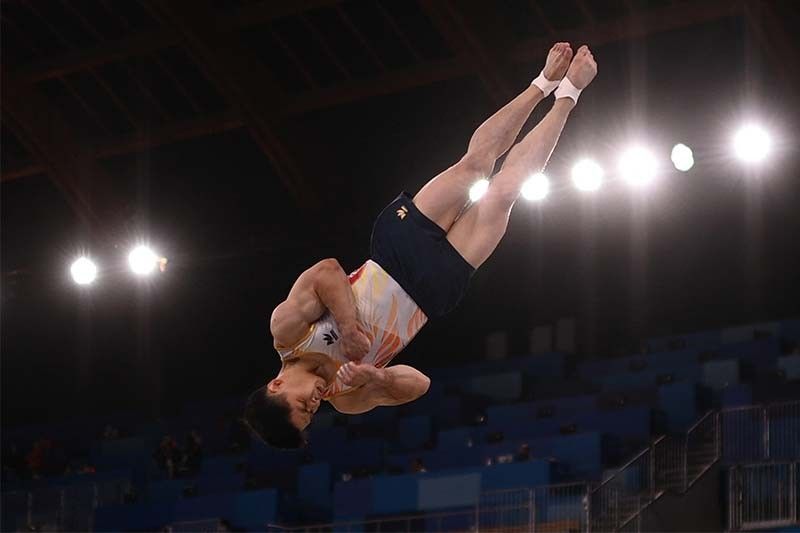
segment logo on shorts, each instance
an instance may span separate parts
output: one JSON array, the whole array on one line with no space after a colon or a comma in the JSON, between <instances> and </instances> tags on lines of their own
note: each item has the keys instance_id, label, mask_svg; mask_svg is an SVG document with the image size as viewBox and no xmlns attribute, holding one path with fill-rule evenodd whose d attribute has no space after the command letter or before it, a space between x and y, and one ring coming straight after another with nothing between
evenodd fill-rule
<instances>
[{"instance_id":1,"label":"logo on shorts","mask_svg":"<svg viewBox=\"0 0 800 533\"><path fill-rule=\"evenodd\" d=\"M327 345L331 345L332 344L339 339L339 338L335 330L330 330L329 332L324 334L323 336L323 340L325 341Z\"/></svg>"},{"instance_id":2,"label":"logo on shorts","mask_svg":"<svg viewBox=\"0 0 800 533\"><path fill-rule=\"evenodd\" d=\"M401 206L401 208L396 211L398 217L402 220L407 216L408 210L405 206Z\"/></svg>"}]
</instances>

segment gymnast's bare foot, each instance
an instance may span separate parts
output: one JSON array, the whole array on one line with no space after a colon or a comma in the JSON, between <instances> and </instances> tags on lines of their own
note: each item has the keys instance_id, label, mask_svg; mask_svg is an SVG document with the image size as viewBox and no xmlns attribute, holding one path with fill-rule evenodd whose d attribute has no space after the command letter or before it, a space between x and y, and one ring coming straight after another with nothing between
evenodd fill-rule
<instances>
[{"instance_id":1,"label":"gymnast's bare foot","mask_svg":"<svg viewBox=\"0 0 800 533\"><path fill-rule=\"evenodd\" d=\"M559 42L554 45L549 52L546 60L546 64L543 70L543 73L546 79L552 81L561 80L566 73L573 56L573 52L569 43L565 42Z\"/></svg>"},{"instance_id":2,"label":"gymnast's bare foot","mask_svg":"<svg viewBox=\"0 0 800 533\"><path fill-rule=\"evenodd\" d=\"M583 44L578 50L570 65L566 75L569 80L576 88L581 90L587 87L597 74L597 64L588 46Z\"/></svg>"}]
</instances>

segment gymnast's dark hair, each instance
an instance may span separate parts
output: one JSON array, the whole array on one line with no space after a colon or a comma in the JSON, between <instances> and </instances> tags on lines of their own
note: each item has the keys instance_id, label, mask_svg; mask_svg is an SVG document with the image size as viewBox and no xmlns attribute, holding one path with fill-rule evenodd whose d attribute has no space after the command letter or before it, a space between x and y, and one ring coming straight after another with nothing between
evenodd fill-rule
<instances>
[{"instance_id":1,"label":"gymnast's dark hair","mask_svg":"<svg viewBox=\"0 0 800 533\"><path fill-rule=\"evenodd\" d=\"M269 394L266 385L254 391L248 398L245 407L243 421L253 434L266 444L277 448L290 449L304 447L307 442L303 433L290 422L290 407L284 395Z\"/></svg>"}]
</instances>

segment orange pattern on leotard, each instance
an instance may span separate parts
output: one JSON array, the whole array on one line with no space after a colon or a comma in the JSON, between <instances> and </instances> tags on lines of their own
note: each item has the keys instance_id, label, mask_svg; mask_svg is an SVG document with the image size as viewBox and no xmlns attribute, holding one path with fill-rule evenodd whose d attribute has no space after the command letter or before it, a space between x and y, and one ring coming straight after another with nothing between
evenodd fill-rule
<instances>
[{"instance_id":1,"label":"orange pattern on leotard","mask_svg":"<svg viewBox=\"0 0 800 533\"><path fill-rule=\"evenodd\" d=\"M361 329L369 339L370 349L361 361L364 364L371 364L380 368L385 366L403 349L427 322L427 316L395 280L374 261L369 260L348 276L355 299ZM312 325L310 334L295 346L290 348L279 347L278 351L282 358L312 352L325 354L339 365L349 362L340 349L341 342L337 342L340 332L334 318L330 312L326 312L319 320ZM352 389L337 379L329 386L324 395L326 399Z\"/></svg>"}]
</instances>

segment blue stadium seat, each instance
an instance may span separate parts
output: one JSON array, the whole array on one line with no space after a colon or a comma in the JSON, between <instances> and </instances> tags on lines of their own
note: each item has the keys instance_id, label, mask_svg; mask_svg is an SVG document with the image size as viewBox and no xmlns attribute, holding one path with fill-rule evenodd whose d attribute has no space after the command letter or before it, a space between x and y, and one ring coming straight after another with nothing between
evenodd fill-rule
<instances>
[{"instance_id":1,"label":"blue stadium seat","mask_svg":"<svg viewBox=\"0 0 800 533\"><path fill-rule=\"evenodd\" d=\"M206 495L227 492L236 492L244 489L244 473L231 472L227 473L202 474L195 478L197 488L199 495Z\"/></svg>"},{"instance_id":2,"label":"blue stadium seat","mask_svg":"<svg viewBox=\"0 0 800 533\"><path fill-rule=\"evenodd\" d=\"M373 468L379 468L383 464L384 452L387 441L381 438L364 438L348 441L343 448L333 450L331 456L325 458L333 467L336 474L342 471L360 467Z\"/></svg>"},{"instance_id":3,"label":"blue stadium seat","mask_svg":"<svg viewBox=\"0 0 800 533\"><path fill-rule=\"evenodd\" d=\"M332 473L331 466L327 463L316 463L302 466L298 469L297 492L299 500L307 505L312 505L330 508L332 501L331 489Z\"/></svg>"},{"instance_id":4,"label":"blue stadium seat","mask_svg":"<svg viewBox=\"0 0 800 533\"><path fill-rule=\"evenodd\" d=\"M800 318L796 319L792 319L783 321L780 324L779 329L781 337L786 339L800 342Z\"/></svg>"},{"instance_id":5,"label":"blue stadium seat","mask_svg":"<svg viewBox=\"0 0 800 533\"><path fill-rule=\"evenodd\" d=\"M481 376L473 377L467 381L465 389L469 392L485 396L498 401L506 401L518 399L522 391L522 374L518 371L499 374L479 375Z\"/></svg>"},{"instance_id":6,"label":"blue stadium seat","mask_svg":"<svg viewBox=\"0 0 800 533\"><path fill-rule=\"evenodd\" d=\"M668 336L648 339L646 343L649 352L666 352L678 349L706 349L718 346L721 341L721 333L717 330L708 331Z\"/></svg>"},{"instance_id":7,"label":"blue stadium seat","mask_svg":"<svg viewBox=\"0 0 800 533\"><path fill-rule=\"evenodd\" d=\"M398 432L396 441L403 449L410 450L421 449L426 442L432 440L432 421L430 416L420 415L418 416L409 417L399 419L397 423Z\"/></svg>"},{"instance_id":8,"label":"blue stadium seat","mask_svg":"<svg viewBox=\"0 0 800 533\"><path fill-rule=\"evenodd\" d=\"M739 383L740 369L740 361L732 358L731 360L721 360L709 361L703 364L703 383L707 386L718 391L730 386L735 385Z\"/></svg>"},{"instance_id":9,"label":"blue stadium seat","mask_svg":"<svg viewBox=\"0 0 800 533\"><path fill-rule=\"evenodd\" d=\"M184 521L204 519L211 517L225 517L236 527L252 530L263 530L265 524L276 521L278 499L276 489L265 489L264 490L219 494L180 500L175 503L173 513L174 521Z\"/></svg>"},{"instance_id":10,"label":"blue stadium seat","mask_svg":"<svg viewBox=\"0 0 800 533\"><path fill-rule=\"evenodd\" d=\"M254 441L247 455L247 464L250 469L256 471L269 471L278 468L291 468L301 463L303 459L304 451L300 450L278 450Z\"/></svg>"},{"instance_id":11,"label":"blue stadium seat","mask_svg":"<svg viewBox=\"0 0 800 533\"><path fill-rule=\"evenodd\" d=\"M141 437L133 437L131 438L100 441L93 445L90 454L90 461L98 469L108 469L133 466L149 459L157 444L157 440L153 438Z\"/></svg>"},{"instance_id":12,"label":"blue stadium seat","mask_svg":"<svg viewBox=\"0 0 800 533\"><path fill-rule=\"evenodd\" d=\"M459 513L456 511L445 513L433 513L424 519L424 524L417 526L412 526L411 531L476 531L474 508Z\"/></svg>"},{"instance_id":13,"label":"blue stadium seat","mask_svg":"<svg viewBox=\"0 0 800 533\"><path fill-rule=\"evenodd\" d=\"M724 408L745 406L753 403L752 396L752 390L750 385L742 384L738 384L726 388L720 391L720 407Z\"/></svg>"},{"instance_id":14,"label":"blue stadium seat","mask_svg":"<svg viewBox=\"0 0 800 533\"><path fill-rule=\"evenodd\" d=\"M578 431L588 432L607 433L620 437L647 440L651 432L651 408L644 406L633 406L611 411L585 412L575 416L574 418Z\"/></svg>"},{"instance_id":15,"label":"blue stadium seat","mask_svg":"<svg viewBox=\"0 0 800 533\"><path fill-rule=\"evenodd\" d=\"M172 502L154 502L151 503L123 504L101 507L95 510L94 523L94 531L155 531L174 521L174 511Z\"/></svg>"},{"instance_id":16,"label":"blue stadium seat","mask_svg":"<svg viewBox=\"0 0 800 533\"><path fill-rule=\"evenodd\" d=\"M333 499L334 520L353 520L365 518L369 511L367 502L371 502L372 494L372 479L354 479L344 482L336 482L334 486Z\"/></svg>"},{"instance_id":17,"label":"blue stadium seat","mask_svg":"<svg viewBox=\"0 0 800 533\"><path fill-rule=\"evenodd\" d=\"M417 507L424 511L437 511L465 506L474 506L479 502L481 487L481 474L475 470L469 470L458 473L454 472L449 474L439 475L432 474L418 477L418 500Z\"/></svg>"},{"instance_id":18,"label":"blue stadium seat","mask_svg":"<svg viewBox=\"0 0 800 533\"><path fill-rule=\"evenodd\" d=\"M770 334L774 337L778 337L780 329L778 322L763 322L765 323L751 324L727 328L723 329L720 333L721 337L721 344L731 344L754 340L757 332Z\"/></svg>"},{"instance_id":19,"label":"blue stadium seat","mask_svg":"<svg viewBox=\"0 0 800 533\"><path fill-rule=\"evenodd\" d=\"M443 396L438 402L429 412L432 414L440 427L450 427L460 423L462 411L462 404L461 397L457 396Z\"/></svg>"},{"instance_id":20,"label":"blue stadium seat","mask_svg":"<svg viewBox=\"0 0 800 533\"><path fill-rule=\"evenodd\" d=\"M450 449L467 447L470 441L474 444L476 441L476 437L472 428L461 427L446 430L442 430L437 433L437 447L440 449Z\"/></svg>"},{"instance_id":21,"label":"blue stadium seat","mask_svg":"<svg viewBox=\"0 0 800 533\"><path fill-rule=\"evenodd\" d=\"M666 414L670 431L679 431L687 428L697 420L697 394L696 385L686 381L680 381L678 382L662 385L658 388L659 402L660 409Z\"/></svg>"},{"instance_id":22,"label":"blue stadium seat","mask_svg":"<svg viewBox=\"0 0 800 533\"><path fill-rule=\"evenodd\" d=\"M373 476L371 506L370 513L375 514L382 514L387 515L404 513L417 511L418 505L418 475L409 474L393 476Z\"/></svg>"},{"instance_id":23,"label":"blue stadium seat","mask_svg":"<svg viewBox=\"0 0 800 533\"><path fill-rule=\"evenodd\" d=\"M777 363L777 367L783 371L787 380L791 381L796 380L800 380L800 355L796 354L794 355L790 355L779 357Z\"/></svg>"},{"instance_id":24,"label":"blue stadium seat","mask_svg":"<svg viewBox=\"0 0 800 533\"><path fill-rule=\"evenodd\" d=\"M720 359L738 359L750 362L756 365L773 364L780 354L780 340L776 338L768 338L770 339L753 340L722 345L715 350L720 354Z\"/></svg>"},{"instance_id":25,"label":"blue stadium seat","mask_svg":"<svg viewBox=\"0 0 800 533\"><path fill-rule=\"evenodd\" d=\"M217 475L228 476L240 471L240 467L247 462L248 457L245 453L240 455L227 455L207 457L202 462L200 471L201 475L212 476Z\"/></svg>"},{"instance_id":26,"label":"blue stadium seat","mask_svg":"<svg viewBox=\"0 0 800 533\"><path fill-rule=\"evenodd\" d=\"M487 491L544 485L551 483L551 464L545 460L530 460L525 462L497 464L484 468L481 473L482 477L481 491Z\"/></svg>"}]
</instances>

